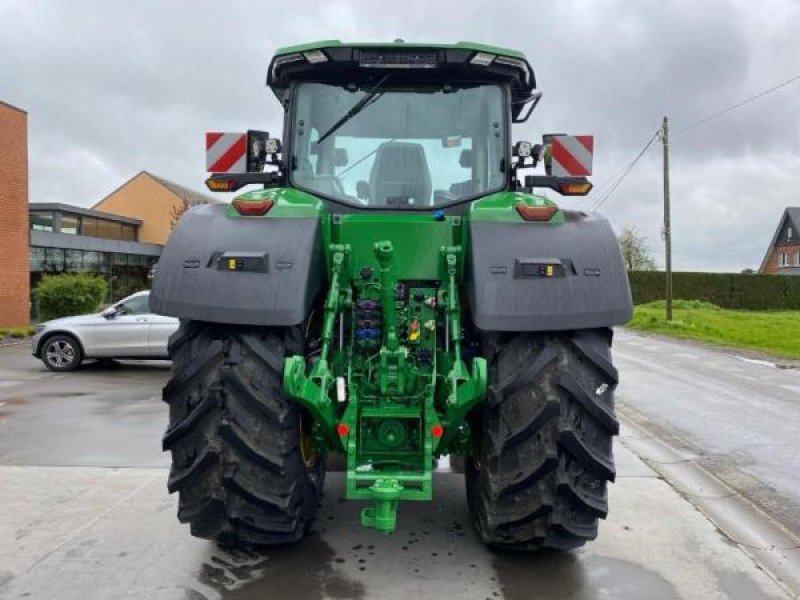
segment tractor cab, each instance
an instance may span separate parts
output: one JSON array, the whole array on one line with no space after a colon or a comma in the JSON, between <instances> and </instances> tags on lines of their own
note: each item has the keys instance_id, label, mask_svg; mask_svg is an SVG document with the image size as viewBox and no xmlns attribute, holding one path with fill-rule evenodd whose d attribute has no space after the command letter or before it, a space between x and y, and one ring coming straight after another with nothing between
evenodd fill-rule
<instances>
[{"instance_id":1,"label":"tractor cab","mask_svg":"<svg viewBox=\"0 0 800 600\"><path fill-rule=\"evenodd\" d=\"M263 148L270 138L258 132L247 133L248 160L238 163L238 169L247 164L249 174L239 174L232 164L214 173L207 183L212 190L231 191L248 182L297 188L338 205L337 212L366 209L419 211L453 208L447 212L461 212L468 201L519 186L517 170L537 165L543 145L511 144L511 124L525 122L540 99L531 65L517 51L463 42L450 46L407 44L399 41L388 45L349 45L336 41L324 41L312 44L279 49L269 66L267 82L286 110L283 140L271 139L272 148L281 148L280 158L251 147ZM278 166L280 171L254 177L267 163ZM560 182L552 178L536 182L540 187L553 187ZM592 186L582 179L584 185L567 193L587 193Z\"/></svg>"}]
</instances>

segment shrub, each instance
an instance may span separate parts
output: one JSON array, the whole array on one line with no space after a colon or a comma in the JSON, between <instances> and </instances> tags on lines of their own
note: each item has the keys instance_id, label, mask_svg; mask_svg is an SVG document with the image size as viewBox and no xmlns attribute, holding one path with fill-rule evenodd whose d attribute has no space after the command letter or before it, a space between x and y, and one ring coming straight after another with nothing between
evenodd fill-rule
<instances>
[{"instance_id":1,"label":"shrub","mask_svg":"<svg viewBox=\"0 0 800 600\"><path fill-rule=\"evenodd\" d=\"M800 310L800 277L776 275L768 275L720 273L675 272L673 276L673 295L675 299L690 300L707 302L728 309L765 310ZM628 272L634 303L638 305L665 299L665 277L663 272Z\"/></svg>"},{"instance_id":2,"label":"shrub","mask_svg":"<svg viewBox=\"0 0 800 600\"><path fill-rule=\"evenodd\" d=\"M85 273L76 274L63 274L52 276L46 276L41 280L36 289L39 303L40 317L42 321L63 317L94 312L106 296L107 288L107 283L102 277Z\"/></svg>"}]
</instances>

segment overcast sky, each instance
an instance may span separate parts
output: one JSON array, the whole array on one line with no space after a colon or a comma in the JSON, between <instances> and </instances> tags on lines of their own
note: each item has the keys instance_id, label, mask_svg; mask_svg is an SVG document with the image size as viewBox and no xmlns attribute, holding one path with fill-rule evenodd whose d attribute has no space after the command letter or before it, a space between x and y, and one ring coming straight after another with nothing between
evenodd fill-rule
<instances>
[{"instance_id":1,"label":"overcast sky","mask_svg":"<svg viewBox=\"0 0 800 600\"><path fill-rule=\"evenodd\" d=\"M800 205L800 81L683 134L680 129L800 73L800 3L795 0L726 1L652 0L564 0L513 2L405 0L401 2L282 2L140 1L132 2L3 0L0 4L0 99L29 111L31 201L91 205L142 169L201 191L204 187L204 131L259 129L280 132L281 110L264 83L267 64L276 47L320 39L338 38L347 41L477 41L521 49L532 63L544 98L531 120L515 129L515 139L537 140L548 131L595 134L595 190L589 198L565 201L568 206L590 207L600 198L608 182L639 152L667 114L671 120L674 265L679 270L738 270L757 267L785 206ZM601 209L617 230L633 224L646 236L654 256L663 264L661 150L656 144Z\"/></svg>"}]
</instances>

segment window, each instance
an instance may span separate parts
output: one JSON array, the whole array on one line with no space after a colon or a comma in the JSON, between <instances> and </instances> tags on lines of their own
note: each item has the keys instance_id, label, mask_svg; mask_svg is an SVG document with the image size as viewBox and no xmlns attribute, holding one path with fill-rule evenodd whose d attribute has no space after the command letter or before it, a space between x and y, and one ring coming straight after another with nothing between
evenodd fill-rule
<instances>
[{"instance_id":1,"label":"window","mask_svg":"<svg viewBox=\"0 0 800 600\"><path fill-rule=\"evenodd\" d=\"M136 241L136 228L132 225L122 225L122 239L128 241Z\"/></svg>"},{"instance_id":2,"label":"window","mask_svg":"<svg viewBox=\"0 0 800 600\"><path fill-rule=\"evenodd\" d=\"M40 272L44 270L45 258L45 248L39 247L30 247L30 254L29 263L31 272Z\"/></svg>"},{"instance_id":3,"label":"window","mask_svg":"<svg viewBox=\"0 0 800 600\"><path fill-rule=\"evenodd\" d=\"M788 266L788 253L786 252L781 252L779 255L779 266L784 267Z\"/></svg>"},{"instance_id":4,"label":"window","mask_svg":"<svg viewBox=\"0 0 800 600\"><path fill-rule=\"evenodd\" d=\"M149 307L148 295L140 295L129 299L117 306L117 308L120 314L127 314L136 315L147 314L150 312Z\"/></svg>"},{"instance_id":5,"label":"window","mask_svg":"<svg viewBox=\"0 0 800 600\"><path fill-rule=\"evenodd\" d=\"M800 251L797 251L795 255L795 265L800 266Z\"/></svg>"},{"instance_id":6,"label":"window","mask_svg":"<svg viewBox=\"0 0 800 600\"><path fill-rule=\"evenodd\" d=\"M64 250L60 248L45 248L45 256L44 271L50 273L59 273L64 271L65 261Z\"/></svg>"},{"instance_id":7,"label":"window","mask_svg":"<svg viewBox=\"0 0 800 600\"><path fill-rule=\"evenodd\" d=\"M82 219L81 234L83 235L93 237L97 237L97 229L98 219L85 217Z\"/></svg>"},{"instance_id":8,"label":"window","mask_svg":"<svg viewBox=\"0 0 800 600\"><path fill-rule=\"evenodd\" d=\"M83 252L80 250L66 250L66 270L72 272L79 272L82 268L83 256Z\"/></svg>"},{"instance_id":9,"label":"window","mask_svg":"<svg viewBox=\"0 0 800 600\"><path fill-rule=\"evenodd\" d=\"M394 84L389 80L360 111L342 119L353 107L366 98L374 85L359 90L319 83L300 83L296 97L291 151L296 167L290 176L297 187L358 207L405 209L416 209L443 206L503 188L507 179L502 167L505 152L504 101L502 88L493 85L449 86L446 92L441 86Z\"/></svg>"},{"instance_id":10,"label":"window","mask_svg":"<svg viewBox=\"0 0 800 600\"><path fill-rule=\"evenodd\" d=\"M121 224L117 222L109 221L101 219L98 219L96 236L100 238L117 240L122 239L121 228Z\"/></svg>"},{"instance_id":11,"label":"window","mask_svg":"<svg viewBox=\"0 0 800 600\"><path fill-rule=\"evenodd\" d=\"M61 214L60 233L76 235L80 232L80 217L76 215L66 214Z\"/></svg>"},{"instance_id":12,"label":"window","mask_svg":"<svg viewBox=\"0 0 800 600\"><path fill-rule=\"evenodd\" d=\"M53 212L31 212L29 217L31 230L40 231L46 231L53 232Z\"/></svg>"},{"instance_id":13,"label":"window","mask_svg":"<svg viewBox=\"0 0 800 600\"><path fill-rule=\"evenodd\" d=\"M790 225L788 228L787 226L787 239L791 240L793 236L793 229Z\"/></svg>"}]
</instances>

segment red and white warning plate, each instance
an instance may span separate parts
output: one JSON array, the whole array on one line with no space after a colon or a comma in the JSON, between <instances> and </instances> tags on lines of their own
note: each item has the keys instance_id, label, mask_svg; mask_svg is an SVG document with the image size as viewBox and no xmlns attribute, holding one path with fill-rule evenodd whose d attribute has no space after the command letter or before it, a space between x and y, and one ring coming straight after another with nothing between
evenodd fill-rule
<instances>
[{"instance_id":1,"label":"red and white warning plate","mask_svg":"<svg viewBox=\"0 0 800 600\"><path fill-rule=\"evenodd\" d=\"M562 135L551 137L552 175L562 177L575 177L591 175L593 155L593 135L578 135L574 136Z\"/></svg>"},{"instance_id":2,"label":"red and white warning plate","mask_svg":"<svg viewBox=\"0 0 800 600\"><path fill-rule=\"evenodd\" d=\"M206 168L208 172L217 173L243 173L247 171L247 162L246 158L247 142L245 133L211 132L206 132Z\"/></svg>"}]
</instances>

